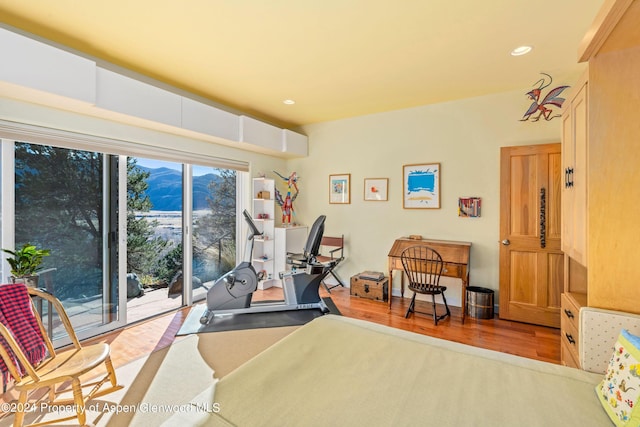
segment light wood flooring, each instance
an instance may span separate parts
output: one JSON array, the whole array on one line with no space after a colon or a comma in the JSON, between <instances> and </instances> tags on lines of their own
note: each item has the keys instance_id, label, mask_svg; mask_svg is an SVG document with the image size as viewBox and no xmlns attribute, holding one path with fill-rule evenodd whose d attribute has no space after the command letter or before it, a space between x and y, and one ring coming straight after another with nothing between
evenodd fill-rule
<instances>
[{"instance_id":1,"label":"light wood flooring","mask_svg":"<svg viewBox=\"0 0 640 427\"><path fill-rule=\"evenodd\" d=\"M430 316L419 314L413 315L408 319L403 318L410 300L394 297L391 312L386 303L350 296L348 288L334 288L330 296L343 315L366 320L414 332L480 347L553 363L560 363L560 334L558 329L550 328L503 320L497 318L484 320L469 318L462 325L459 308L451 307L452 315L435 326ZM93 339L91 341L109 342L112 348L111 353L115 367L121 366L153 351L169 345L176 339L175 335L189 312L190 308L184 308L177 311L157 317ZM262 299L277 299L278 288L262 292ZM430 312L430 305L419 301L417 310ZM329 296L323 288L320 295ZM254 299L259 299L261 295L255 295Z\"/></svg>"}]
</instances>

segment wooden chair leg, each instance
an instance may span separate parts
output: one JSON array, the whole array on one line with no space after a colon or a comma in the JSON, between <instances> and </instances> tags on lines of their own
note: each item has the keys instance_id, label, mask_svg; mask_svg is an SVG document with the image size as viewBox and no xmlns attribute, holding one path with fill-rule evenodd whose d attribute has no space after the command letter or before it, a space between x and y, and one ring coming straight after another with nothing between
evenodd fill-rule
<instances>
[{"instance_id":1,"label":"wooden chair leg","mask_svg":"<svg viewBox=\"0 0 640 427\"><path fill-rule=\"evenodd\" d=\"M411 312L415 312L415 308L414 310L415 305L416 293L414 293L409 306L405 315L405 318L409 318Z\"/></svg>"},{"instance_id":2,"label":"wooden chair leg","mask_svg":"<svg viewBox=\"0 0 640 427\"><path fill-rule=\"evenodd\" d=\"M446 312L442 315L438 316L436 312L435 295L436 294L432 294L433 302L433 309L435 325L437 326L438 322L438 321L442 320L448 316L450 317L450 310L448 306L444 292L441 293L445 307Z\"/></svg>"},{"instance_id":3,"label":"wooden chair leg","mask_svg":"<svg viewBox=\"0 0 640 427\"><path fill-rule=\"evenodd\" d=\"M18 404L15 414L13 426L15 427L23 425L24 421L26 404L27 400L27 391L21 391L19 395Z\"/></svg>"},{"instance_id":4,"label":"wooden chair leg","mask_svg":"<svg viewBox=\"0 0 640 427\"><path fill-rule=\"evenodd\" d=\"M437 326L439 318L438 319L436 308L435 298L435 294L431 293L432 299L432 308L433 312L434 324Z\"/></svg>"},{"instance_id":5,"label":"wooden chair leg","mask_svg":"<svg viewBox=\"0 0 640 427\"><path fill-rule=\"evenodd\" d=\"M107 357L105 361L105 365L108 373L109 375L109 379L113 388L117 386L117 381L114 367L110 359L110 357Z\"/></svg>"},{"instance_id":6,"label":"wooden chair leg","mask_svg":"<svg viewBox=\"0 0 640 427\"><path fill-rule=\"evenodd\" d=\"M78 378L74 378L72 381L72 386L73 392L74 402L76 406L77 418L80 425L84 427L86 420L85 405L83 397L82 390L80 382Z\"/></svg>"},{"instance_id":7,"label":"wooden chair leg","mask_svg":"<svg viewBox=\"0 0 640 427\"><path fill-rule=\"evenodd\" d=\"M449 316L451 315L450 310L448 306L444 292L443 291L442 296L446 311L446 315Z\"/></svg>"}]
</instances>

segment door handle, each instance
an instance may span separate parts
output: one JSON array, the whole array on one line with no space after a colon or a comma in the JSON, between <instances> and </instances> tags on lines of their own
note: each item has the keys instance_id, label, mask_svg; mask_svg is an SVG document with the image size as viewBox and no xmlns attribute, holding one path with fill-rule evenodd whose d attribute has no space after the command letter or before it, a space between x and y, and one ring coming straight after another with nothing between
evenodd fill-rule
<instances>
[{"instance_id":1,"label":"door handle","mask_svg":"<svg viewBox=\"0 0 640 427\"><path fill-rule=\"evenodd\" d=\"M505 239L501 241L502 244L506 246L510 245L510 241L507 239Z\"/></svg>"},{"instance_id":2,"label":"door handle","mask_svg":"<svg viewBox=\"0 0 640 427\"><path fill-rule=\"evenodd\" d=\"M544 249L546 246L546 190L544 187L540 189L540 229L539 231L540 247Z\"/></svg>"}]
</instances>

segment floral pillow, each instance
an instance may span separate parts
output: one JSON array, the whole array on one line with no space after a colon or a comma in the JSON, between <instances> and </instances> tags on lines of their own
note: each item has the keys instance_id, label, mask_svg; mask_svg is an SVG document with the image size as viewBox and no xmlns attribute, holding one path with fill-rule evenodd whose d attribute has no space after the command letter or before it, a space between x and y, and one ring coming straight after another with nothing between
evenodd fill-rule
<instances>
[{"instance_id":1,"label":"floral pillow","mask_svg":"<svg viewBox=\"0 0 640 427\"><path fill-rule=\"evenodd\" d=\"M615 345L614 352L610 360L605 377L595 389L603 407L616 426L624 427L640 426L640 379L640 338L631 334L626 330L622 330Z\"/></svg>"}]
</instances>

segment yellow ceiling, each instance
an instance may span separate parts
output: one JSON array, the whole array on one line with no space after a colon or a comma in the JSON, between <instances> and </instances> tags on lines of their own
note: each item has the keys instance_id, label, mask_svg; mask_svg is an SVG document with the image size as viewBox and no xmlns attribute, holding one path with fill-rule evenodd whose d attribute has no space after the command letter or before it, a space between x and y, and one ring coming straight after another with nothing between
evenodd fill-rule
<instances>
[{"instance_id":1,"label":"yellow ceiling","mask_svg":"<svg viewBox=\"0 0 640 427\"><path fill-rule=\"evenodd\" d=\"M577 48L604 0L458 0L108 0L0 0L0 15L4 24L48 39L93 57L128 69L278 125L294 126L514 90L523 90L523 109L529 107L524 94L530 90L543 72L552 74L555 83L572 83L582 68L577 62ZM534 45L532 53L522 57L511 57L508 52L522 44ZM295 99L296 105L283 105L283 99Z\"/></svg>"}]
</instances>

